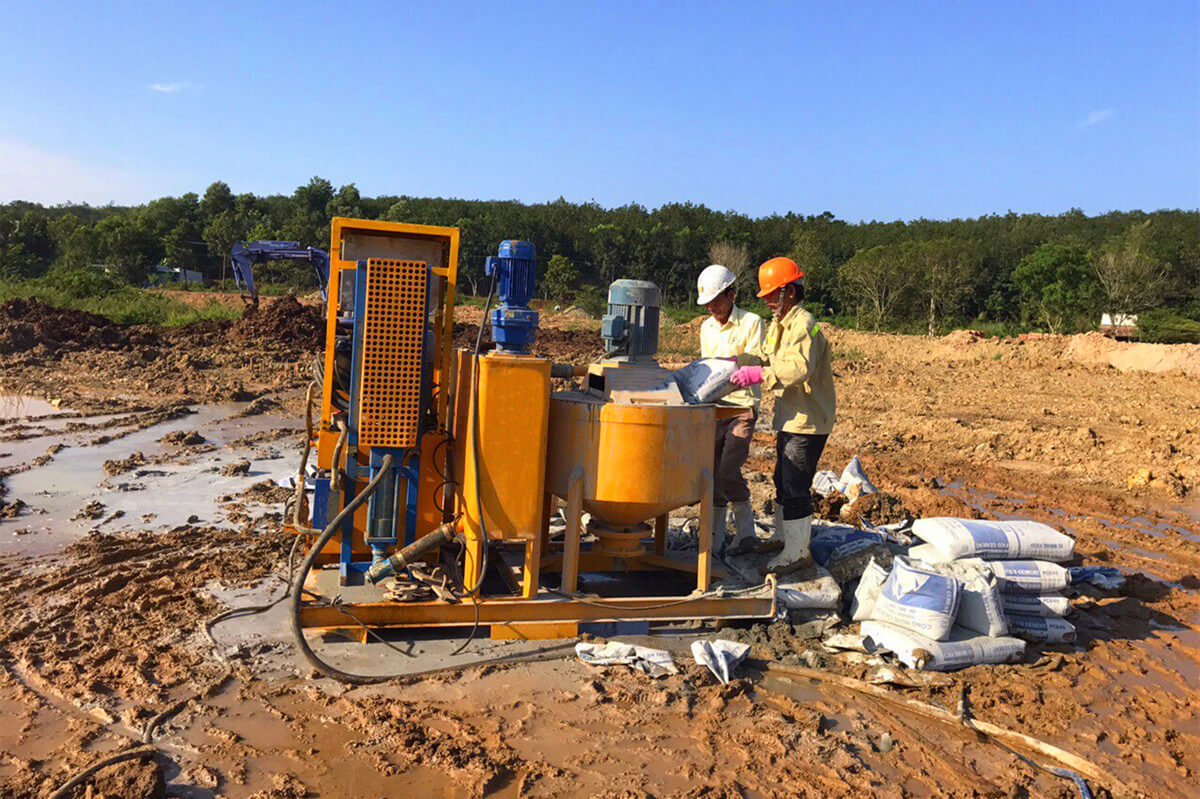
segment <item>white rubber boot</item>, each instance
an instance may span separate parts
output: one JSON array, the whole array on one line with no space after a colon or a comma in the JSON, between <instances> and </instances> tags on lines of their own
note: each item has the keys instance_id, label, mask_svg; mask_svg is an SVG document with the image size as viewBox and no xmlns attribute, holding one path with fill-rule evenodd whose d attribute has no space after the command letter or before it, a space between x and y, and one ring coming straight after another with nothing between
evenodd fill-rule
<instances>
[{"instance_id":1,"label":"white rubber boot","mask_svg":"<svg viewBox=\"0 0 1200 799\"><path fill-rule=\"evenodd\" d=\"M727 551L729 555L742 555L753 551L757 544L758 540L755 529L755 518L753 509L750 501L732 503L730 506L734 520L734 538Z\"/></svg>"},{"instance_id":2,"label":"white rubber boot","mask_svg":"<svg viewBox=\"0 0 1200 799\"><path fill-rule=\"evenodd\" d=\"M727 517L727 506L719 505L713 505L712 512L711 535L710 549L719 557L723 556L726 550L728 532Z\"/></svg>"},{"instance_id":3,"label":"white rubber boot","mask_svg":"<svg viewBox=\"0 0 1200 799\"><path fill-rule=\"evenodd\" d=\"M767 563L766 570L778 574L790 573L813 564L809 546L811 536L812 516L791 520L782 519L782 512L777 516L778 532L784 543L784 549Z\"/></svg>"}]
</instances>

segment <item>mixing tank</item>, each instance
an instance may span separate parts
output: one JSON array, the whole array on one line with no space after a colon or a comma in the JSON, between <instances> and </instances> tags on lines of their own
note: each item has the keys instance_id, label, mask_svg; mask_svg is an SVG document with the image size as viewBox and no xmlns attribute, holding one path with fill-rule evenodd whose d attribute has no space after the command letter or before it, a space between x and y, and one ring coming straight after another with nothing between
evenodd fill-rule
<instances>
[{"instance_id":1,"label":"mixing tank","mask_svg":"<svg viewBox=\"0 0 1200 799\"><path fill-rule=\"evenodd\" d=\"M581 471L583 507L592 516L615 527L633 526L679 507L695 503L702 497L704 473L712 468L715 433L715 406L617 404L585 392L559 392L551 396L547 469L547 487L551 493L566 498L575 469Z\"/></svg>"},{"instance_id":2,"label":"mixing tank","mask_svg":"<svg viewBox=\"0 0 1200 799\"><path fill-rule=\"evenodd\" d=\"M687 405L677 392L657 394L653 387L671 379L654 361L658 336L658 288L651 283L618 280L609 289L609 312L602 325L606 348L618 358L592 367L586 390L553 393L550 403L546 479L547 491L567 500L574 486L580 507L592 516L587 529L598 538L600 552L619 557L639 557L642 539L651 530L644 522L664 517L671 510L699 502L710 489L717 410L711 405Z\"/></svg>"}]
</instances>

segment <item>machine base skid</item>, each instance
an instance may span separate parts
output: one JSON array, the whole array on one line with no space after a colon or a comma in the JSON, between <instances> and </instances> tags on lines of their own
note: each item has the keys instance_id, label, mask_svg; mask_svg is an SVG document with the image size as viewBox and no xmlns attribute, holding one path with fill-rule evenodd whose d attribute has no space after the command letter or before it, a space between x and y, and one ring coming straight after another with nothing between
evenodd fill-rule
<instances>
[{"instance_id":1,"label":"machine base skid","mask_svg":"<svg viewBox=\"0 0 1200 799\"><path fill-rule=\"evenodd\" d=\"M624 597L607 598L588 595L573 600L541 590L536 598L505 597L483 598L478 604L479 625L491 627L494 638L551 638L572 637L578 634L578 625L592 622L709 620L728 619L770 619L775 615L775 586L769 583L757 591L722 597L710 596L694 599L684 596ZM376 601L354 601L345 588L336 585L337 572L323 571L310 577L310 587L324 595L342 594L343 604L362 624L373 629L471 626L476 620L476 606L469 601L453 604L440 601L400 602ZM348 630L348 617L338 609L314 604L303 607L300 612L301 625L306 628ZM375 593L374 589L363 586L350 590Z\"/></svg>"}]
</instances>

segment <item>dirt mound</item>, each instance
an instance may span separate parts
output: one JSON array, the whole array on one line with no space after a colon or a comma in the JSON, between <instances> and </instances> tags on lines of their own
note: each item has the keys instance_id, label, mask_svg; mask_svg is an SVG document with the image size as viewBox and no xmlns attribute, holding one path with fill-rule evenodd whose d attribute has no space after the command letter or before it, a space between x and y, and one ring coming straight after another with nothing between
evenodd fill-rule
<instances>
[{"instance_id":1,"label":"dirt mound","mask_svg":"<svg viewBox=\"0 0 1200 799\"><path fill-rule=\"evenodd\" d=\"M1200 345L1178 345L1118 342L1099 333L1094 332L1070 337L1064 356L1069 360L1090 365L1110 366L1123 372L1136 371L1159 373L1179 371L1188 375L1200 375Z\"/></svg>"},{"instance_id":2,"label":"dirt mound","mask_svg":"<svg viewBox=\"0 0 1200 799\"><path fill-rule=\"evenodd\" d=\"M250 309L228 329L227 336L231 342L252 341L268 341L300 346L306 349L317 349L323 344L325 333L325 318L321 308L303 305L294 297L288 296L256 310Z\"/></svg>"},{"instance_id":3,"label":"dirt mound","mask_svg":"<svg viewBox=\"0 0 1200 799\"><path fill-rule=\"evenodd\" d=\"M954 330L942 338L944 343L956 346L968 346L981 340L985 337L982 331L967 329Z\"/></svg>"},{"instance_id":4,"label":"dirt mound","mask_svg":"<svg viewBox=\"0 0 1200 799\"><path fill-rule=\"evenodd\" d=\"M595 319L592 315L585 310L575 305L571 305L562 310L554 313L555 319L585 321L594 321Z\"/></svg>"},{"instance_id":5,"label":"dirt mound","mask_svg":"<svg viewBox=\"0 0 1200 799\"><path fill-rule=\"evenodd\" d=\"M16 298L0 304L0 354L20 353L41 345L51 350L68 349L121 349L128 345L129 339L125 329L100 316L84 312L55 308L35 299Z\"/></svg>"},{"instance_id":6,"label":"dirt mound","mask_svg":"<svg viewBox=\"0 0 1200 799\"><path fill-rule=\"evenodd\" d=\"M545 327L538 329L532 349L532 354L565 362L579 363L592 360L603 354L602 341L593 331L586 330ZM459 322L454 325L453 343L456 348L474 349L478 329L477 325ZM484 351L491 350L490 329L485 329L482 347Z\"/></svg>"}]
</instances>

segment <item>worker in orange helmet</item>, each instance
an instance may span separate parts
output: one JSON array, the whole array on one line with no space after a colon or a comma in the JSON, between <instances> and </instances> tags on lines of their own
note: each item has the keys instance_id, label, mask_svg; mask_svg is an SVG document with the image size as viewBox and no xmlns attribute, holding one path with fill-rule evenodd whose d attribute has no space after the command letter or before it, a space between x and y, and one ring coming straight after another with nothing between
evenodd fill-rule
<instances>
[{"instance_id":1,"label":"worker in orange helmet","mask_svg":"<svg viewBox=\"0 0 1200 799\"><path fill-rule=\"evenodd\" d=\"M804 297L804 274L794 261L783 256L764 261L758 271L759 293L774 316L760 345L735 358L741 367L729 379L740 387L762 384L775 398L772 428L776 431L775 500L775 529L784 549L766 565L769 570L781 574L803 569L813 563L809 547L813 514L811 487L817 465L835 421L835 397L829 344L812 315L800 305Z\"/></svg>"}]
</instances>

